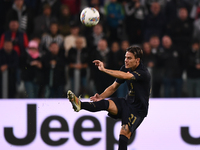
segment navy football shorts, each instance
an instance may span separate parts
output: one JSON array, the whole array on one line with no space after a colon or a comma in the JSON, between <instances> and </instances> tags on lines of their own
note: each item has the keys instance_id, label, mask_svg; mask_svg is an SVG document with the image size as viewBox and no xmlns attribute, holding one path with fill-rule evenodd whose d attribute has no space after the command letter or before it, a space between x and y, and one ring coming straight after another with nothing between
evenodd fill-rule
<instances>
[{"instance_id":1,"label":"navy football shorts","mask_svg":"<svg viewBox=\"0 0 200 150\"><path fill-rule=\"evenodd\" d=\"M112 118L117 119L121 119L122 121L122 125L123 125L127 124L131 133L133 133L141 123L143 121L144 117L139 117L141 116L135 115L137 114L133 112L135 111L131 108L131 104L127 102L124 98L110 98L110 100L112 100L114 102L118 109L118 114L116 115L114 115L110 113L107 114Z\"/></svg>"}]
</instances>

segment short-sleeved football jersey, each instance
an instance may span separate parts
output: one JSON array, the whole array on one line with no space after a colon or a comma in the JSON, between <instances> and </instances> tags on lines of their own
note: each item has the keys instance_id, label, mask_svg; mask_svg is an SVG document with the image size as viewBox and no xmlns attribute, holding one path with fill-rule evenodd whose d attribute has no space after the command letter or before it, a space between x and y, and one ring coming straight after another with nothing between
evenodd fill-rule
<instances>
[{"instance_id":1,"label":"short-sleeved football jersey","mask_svg":"<svg viewBox=\"0 0 200 150\"><path fill-rule=\"evenodd\" d=\"M127 95L126 96L125 100L127 100L131 105L137 114L141 116L146 116L148 111L149 100L151 85L151 78L150 74L148 70L143 64L144 63L140 63L138 67L133 71L132 69L128 69L123 66L121 67L120 71L127 72L128 72L134 75L133 79L129 80L116 79L116 82L120 84L121 84L126 81L129 91Z\"/></svg>"}]
</instances>

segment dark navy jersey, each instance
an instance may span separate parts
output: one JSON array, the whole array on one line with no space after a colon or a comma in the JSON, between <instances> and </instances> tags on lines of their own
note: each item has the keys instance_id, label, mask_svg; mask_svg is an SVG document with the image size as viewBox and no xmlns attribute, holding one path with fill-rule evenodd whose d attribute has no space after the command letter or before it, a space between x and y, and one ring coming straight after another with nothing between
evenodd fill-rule
<instances>
[{"instance_id":1,"label":"dark navy jersey","mask_svg":"<svg viewBox=\"0 0 200 150\"><path fill-rule=\"evenodd\" d=\"M133 71L130 69L125 68L125 66L122 66L120 70L120 71L127 72L128 72L134 75L133 79L129 80L116 79L116 82L120 84L121 84L126 81L129 91L125 99L126 99L128 103L130 103L136 113L141 116L146 116L148 111L149 100L151 83L150 82L151 78L150 74L148 70L143 64L144 63L140 63L138 67Z\"/></svg>"}]
</instances>

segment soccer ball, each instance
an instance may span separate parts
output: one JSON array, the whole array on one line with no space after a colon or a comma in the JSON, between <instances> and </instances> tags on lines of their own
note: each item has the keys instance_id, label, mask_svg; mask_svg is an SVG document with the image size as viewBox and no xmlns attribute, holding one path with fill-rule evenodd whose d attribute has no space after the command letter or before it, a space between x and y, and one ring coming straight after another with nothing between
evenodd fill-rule
<instances>
[{"instance_id":1,"label":"soccer ball","mask_svg":"<svg viewBox=\"0 0 200 150\"><path fill-rule=\"evenodd\" d=\"M83 9L80 15L80 19L82 23L83 24L88 27L91 27L96 25L99 21L100 17L99 13L95 8L91 7L86 7L88 8Z\"/></svg>"}]
</instances>

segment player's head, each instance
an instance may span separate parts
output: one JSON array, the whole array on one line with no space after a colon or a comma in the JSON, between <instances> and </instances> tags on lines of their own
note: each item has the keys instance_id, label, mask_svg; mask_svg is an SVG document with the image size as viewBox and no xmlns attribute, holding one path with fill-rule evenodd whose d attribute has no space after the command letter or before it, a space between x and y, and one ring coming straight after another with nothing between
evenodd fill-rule
<instances>
[{"instance_id":1,"label":"player's head","mask_svg":"<svg viewBox=\"0 0 200 150\"><path fill-rule=\"evenodd\" d=\"M139 47L135 46L131 46L127 48L125 56L125 67L128 68L132 68L134 70L140 63L140 59L141 61L143 54L143 50Z\"/></svg>"},{"instance_id":2,"label":"player's head","mask_svg":"<svg viewBox=\"0 0 200 150\"><path fill-rule=\"evenodd\" d=\"M131 46L127 48L126 51L126 52L130 52L135 56L136 60L137 58L142 59L143 53L143 51L140 47L136 46Z\"/></svg>"}]
</instances>

